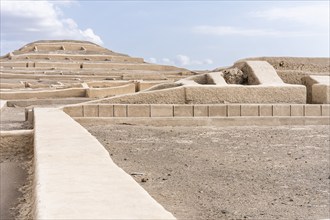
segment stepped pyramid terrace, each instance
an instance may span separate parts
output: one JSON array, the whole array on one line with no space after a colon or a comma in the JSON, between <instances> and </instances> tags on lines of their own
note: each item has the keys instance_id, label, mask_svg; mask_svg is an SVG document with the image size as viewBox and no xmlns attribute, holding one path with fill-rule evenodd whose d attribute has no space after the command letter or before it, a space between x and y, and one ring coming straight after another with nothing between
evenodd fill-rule
<instances>
[{"instance_id":1,"label":"stepped pyramid terrace","mask_svg":"<svg viewBox=\"0 0 330 220\"><path fill-rule=\"evenodd\" d=\"M133 93L147 88L153 85L163 82L170 82L195 74L188 70L171 66L158 65L146 63L142 58L136 58L126 55L114 52L89 42L75 41L37 41L11 53L1 58L1 81L2 99L10 100L15 99L28 99L35 98L39 99L54 98L69 98L73 97L90 99L95 98L101 98L120 94Z\"/></svg>"},{"instance_id":2,"label":"stepped pyramid terrace","mask_svg":"<svg viewBox=\"0 0 330 220\"><path fill-rule=\"evenodd\" d=\"M147 63L144 59L115 52L88 41L60 40L44 40L31 43L0 58L0 85L1 123L0 127L1 177L1 219L326 219L330 218L329 208L330 154L330 71L329 58L291 57L258 57L241 59L226 67L220 67L213 70L198 71L172 66Z\"/></svg>"}]
</instances>

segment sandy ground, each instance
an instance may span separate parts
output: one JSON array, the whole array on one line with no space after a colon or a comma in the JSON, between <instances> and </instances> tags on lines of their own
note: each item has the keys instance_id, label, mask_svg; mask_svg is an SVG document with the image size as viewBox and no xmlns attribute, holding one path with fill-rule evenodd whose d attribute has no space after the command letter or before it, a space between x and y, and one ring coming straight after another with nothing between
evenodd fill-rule
<instances>
[{"instance_id":1,"label":"sandy ground","mask_svg":"<svg viewBox=\"0 0 330 220\"><path fill-rule=\"evenodd\" d=\"M19 136L9 138L0 138L0 185L1 196L0 203L0 220L15 219L22 220L31 219L32 173L33 143L33 135ZM11 130L31 129L32 125L28 122L25 122L25 108L8 108L6 107L2 109L0 117L1 121L0 126L0 130L4 131Z\"/></svg>"},{"instance_id":2,"label":"sandy ground","mask_svg":"<svg viewBox=\"0 0 330 220\"><path fill-rule=\"evenodd\" d=\"M0 171L1 180L0 185L0 191L1 197L0 204L1 210L0 215L0 219L12 219L13 217L10 212L10 209L15 206L17 202L17 198L21 197L22 193L18 190L22 185L26 179L27 178L27 174L19 164L20 163L14 162L2 162L0 165L1 168Z\"/></svg>"},{"instance_id":3,"label":"sandy ground","mask_svg":"<svg viewBox=\"0 0 330 220\"><path fill-rule=\"evenodd\" d=\"M32 219L31 213L32 197L32 161L33 155L32 151L27 153L23 156L22 155L15 157L3 157L1 154L0 173L1 177L0 182L1 199L0 200L0 219L3 220L13 219L22 220Z\"/></svg>"},{"instance_id":4,"label":"sandy ground","mask_svg":"<svg viewBox=\"0 0 330 220\"><path fill-rule=\"evenodd\" d=\"M173 127L160 127L125 125L96 125L92 123L83 124L106 148L115 162L134 178L159 202L179 219L321 219L330 218L330 196L329 192L330 178L329 146L330 142L329 126L259 127Z\"/></svg>"}]
</instances>

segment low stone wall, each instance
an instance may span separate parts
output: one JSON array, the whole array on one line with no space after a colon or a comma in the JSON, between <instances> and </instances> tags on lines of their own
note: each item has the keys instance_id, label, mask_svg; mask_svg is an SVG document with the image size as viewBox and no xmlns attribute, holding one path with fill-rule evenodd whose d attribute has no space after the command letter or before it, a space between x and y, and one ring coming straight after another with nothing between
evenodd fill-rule
<instances>
[{"instance_id":1,"label":"low stone wall","mask_svg":"<svg viewBox=\"0 0 330 220\"><path fill-rule=\"evenodd\" d=\"M78 97L85 97L86 95L86 89L80 88L73 88L71 89L48 90L32 91L16 92L2 92L0 95L0 99L10 100L21 99L38 99L53 98L57 98Z\"/></svg>"},{"instance_id":2,"label":"low stone wall","mask_svg":"<svg viewBox=\"0 0 330 220\"><path fill-rule=\"evenodd\" d=\"M103 68L108 69L108 68L112 69L116 69L135 70L145 70L164 71L179 70L186 71L186 69L174 67L173 66L161 65L149 64L145 63L141 64L121 63L110 63L102 62L98 63L94 62L96 63L83 63L83 67L81 68L88 69L94 69Z\"/></svg>"},{"instance_id":3,"label":"low stone wall","mask_svg":"<svg viewBox=\"0 0 330 220\"><path fill-rule=\"evenodd\" d=\"M293 103L302 104L306 103L306 87L299 85L287 85L265 85L243 86L239 85L221 86L214 86L210 85L200 86L185 86L185 93L186 103L206 104L227 103Z\"/></svg>"},{"instance_id":4,"label":"low stone wall","mask_svg":"<svg viewBox=\"0 0 330 220\"><path fill-rule=\"evenodd\" d=\"M88 105L80 105L64 107L63 111L72 117L148 117L184 117L188 118L199 117L213 117L211 118L219 117L223 118L230 117L330 117L330 105L323 104L325 105L316 104L312 105L306 104L225 104L203 105L178 105L168 104L170 105L155 104L151 105L147 104L136 105L126 104L92 104Z\"/></svg>"},{"instance_id":5,"label":"low stone wall","mask_svg":"<svg viewBox=\"0 0 330 220\"><path fill-rule=\"evenodd\" d=\"M330 76L324 76L316 75L314 76L307 76L302 78L302 82L307 88L307 99L309 103L326 104L330 104Z\"/></svg>"},{"instance_id":6,"label":"low stone wall","mask_svg":"<svg viewBox=\"0 0 330 220\"><path fill-rule=\"evenodd\" d=\"M90 88L102 88L113 87L126 85L132 82L128 81L116 80L114 81L96 81L86 82L87 84Z\"/></svg>"},{"instance_id":7,"label":"low stone wall","mask_svg":"<svg viewBox=\"0 0 330 220\"><path fill-rule=\"evenodd\" d=\"M126 95L102 100L101 103L136 104L206 104L229 103L293 103L302 104L306 103L306 87L301 85L288 85L285 84L281 85L255 85L251 86L235 85L228 85L222 86L214 85L192 86L183 86L159 90L142 92L131 95Z\"/></svg>"},{"instance_id":8,"label":"low stone wall","mask_svg":"<svg viewBox=\"0 0 330 220\"><path fill-rule=\"evenodd\" d=\"M0 113L2 109L2 108L6 106L7 106L7 100L1 100L0 98Z\"/></svg>"},{"instance_id":9,"label":"low stone wall","mask_svg":"<svg viewBox=\"0 0 330 220\"><path fill-rule=\"evenodd\" d=\"M76 117L75 120L83 125L92 124L103 125L107 125L111 124L116 125L139 125L160 127L167 126L183 126L187 127L194 126L221 127L234 126L289 126L320 125L330 125L330 117L229 117L223 118L215 117L211 118L207 117L196 117L192 118L182 117L174 117L170 118L166 117L152 117L148 118L136 117L107 117L109 118L101 117L98 118L94 117Z\"/></svg>"},{"instance_id":10,"label":"low stone wall","mask_svg":"<svg viewBox=\"0 0 330 220\"><path fill-rule=\"evenodd\" d=\"M66 60L64 61L71 60L81 60L99 61L118 62L131 62L142 63L144 62L143 58L138 58L121 56L105 55L99 54L101 55L97 55L77 54L53 54L41 53L35 54L31 53L27 53L23 55L16 55L12 56L12 60L20 59L24 59L26 57L33 60L34 59L48 59L57 61L60 60Z\"/></svg>"},{"instance_id":11,"label":"low stone wall","mask_svg":"<svg viewBox=\"0 0 330 220\"><path fill-rule=\"evenodd\" d=\"M25 85L21 83L0 83L0 89L6 89L21 88L25 88Z\"/></svg>"},{"instance_id":12,"label":"low stone wall","mask_svg":"<svg viewBox=\"0 0 330 220\"><path fill-rule=\"evenodd\" d=\"M83 98L85 97L80 98L74 97L76 98L64 98L52 99L54 98L48 99L27 99L11 100L7 102L7 106L10 107L16 107L14 106L24 107L40 105L46 106L49 105L65 105L81 103L91 101L95 99L89 98Z\"/></svg>"},{"instance_id":13,"label":"low stone wall","mask_svg":"<svg viewBox=\"0 0 330 220\"><path fill-rule=\"evenodd\" d=\"M170 80L162 80L160 81L141 81L137 82L137 91L143 91L148 89L156 85L159 85L160 84L174 82Z\"/></svg>"},{"instance_id":14,"label":"low stone wall","mask_svg":"<svg viewBox=\"0 0 330 220\"><path fill-rule=\"evenodd\" d=\"M121 86L106 88L90 88L86 90L86 96L90 98L101 98L119 95L133 93L135 93L135 87L136 87L134 83L132 83L125 85Z\"/></svg>"},{"instance_id":15,"label":"low stone wall","mask_svg":"<svg viewBox=\"0 0 330 220\"><path fill-rule=\"evenodd\" d=\"M150 91L141 92L133 94L124 95L106 99L104 99L100 101L96 101L96 102L107 103L120 103L141 104L174 104L172 103L184 104L185 102L185 88L183 87L176 87L178 88L173 88L160 90Z\"/></svg>"},{"instance_id":16,"label":"low stone wall","mask_svg":"<svg viewBox=\"0 0 330 220\"><path fill-rule=\"evenodd\" d=\"M330 85L322 84L316 84L312 86L312 91L313 89L312 96L312 103L321 103L330 104Z\"/></svg>"},{"instance_id":17,"label":"low stone wall","mask_svg":"<svg viewBox=\"0 0 330 220\"><path fill-rule=\"evenodd\" d=\"M234 66L240 69L245 73L248 75L248 84L250 85L269 84L267 85L274 84L284 84L282 80L278 75L276 71L268 62L264 61L242 61L234 63Z\"/></svg>"},{"instance_id":18,"label":"low stone wall","mask_svg":"<svg viewBox=\"0 0 330 220\"><path fill-rule=\"evenodd\" d=\"M113 162L107 150L90 133L62 111L58 109L36 108L34 111L35 124L34 161L35 174L34 179L34 193L35 197L34 210L34 218L37 219L175 219L173 215L167 211L150 196L130 175L126 173Z\"/></svg>"}]
</instances>

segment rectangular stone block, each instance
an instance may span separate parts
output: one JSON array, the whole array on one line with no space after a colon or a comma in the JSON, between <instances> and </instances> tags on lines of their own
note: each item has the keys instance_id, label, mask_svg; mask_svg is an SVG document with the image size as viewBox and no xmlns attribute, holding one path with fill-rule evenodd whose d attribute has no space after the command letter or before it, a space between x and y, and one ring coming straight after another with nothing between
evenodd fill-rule
<instances>
[{"instance_id":1,"label":"rectangular stone block","mask_svg":"<svg viewBox=\"0 0 330 220\"><path fill-rule=\"evenodd\" d=\"M127 105L120 104L116 104L114 105L113 106L113 113L114 117L127 117Z\"/></svg>"},{"instance_id":2,"label":"rectangular stone block","mask_svg":"<svg viewBox=\"0 0 330 220\"><path fill-rule=\"evenodd\" d=\"M273 116L273 106L269 104L268 105L266 104L261 104L263 105L259 105L259 116L263 116L261 117L268 116Z\"/></svg>"},{"instance_id":3,"label":"rectangular stone block","mask_svg":"<svg viewBox=\"0 0 330 220\"><path fill-rule=\"evenodd\" d=\"M174 105L174 117L193 117L193 106L191 105Z\"/></svg>"},{"instance_id":4,"label":"rectangular stone block","mask_svg":"<svg viewBox=\"0 0 330 220\"><path fill-rule=\"evenodd\" d=\"M113 105L109 105L108 104L104 105L99 105L99 117L113 117Z\"/></svg>"},{"instance_id":5,"label":"rectangular stone block","mask_svg":"<svg viewBox=\"0 0 330 220\"><path fill-rule=\"evenodd\" d=\"M99 113L98 109L98 105L83 105L83 109L84 117L98 117Z\"/></svg>"},{"instance_id":6,"label":"rectangular stone block","mask_svg":"<svg viewBox=\"0 0 330 220\"><path fill-rule=\"evenodd\" d=\"M322 105L322 116L326 116L330 117L330 105Z\"/></svg>"},{"instance_id":7,"label":"rectangular stone block","mask_svg":"<svg viewBox=\"0 0 330 220\"><path fill-rule=\"evenodd\" d=\"M241 105L241 116L259 116L259 105L255 104L256 105L250 104L244 104L246 105Z\"/></svg>"},{"instance_id":8,"label":"rectangular stone block","mask_svg":"<svg viewBox=\"0 0 330 220\"><path fill-rule=\"evenodd\" d=\"M304 116L304 105L291 105L291 116Z\"/></svg>"},{"instance_id":9,"label":"rectangular stone block","mask_svg":"<svg viewBox=\"0 0 330 220\"><path fill-rule=\"evenodd\" d=\"M288 104L275 104L277 105L273 105L273 116L290 116L291 114L290 105Z\"/></svg>"},{"instance_id":10,"label":"rectangular stone block","mask_svg":"<svg viewBox=\"0 0 330 220\"><path fill-rule=\"evenodd\" d=\"M231 104L227 106L227 113L228 117L235 116L241 116L241 106L237 104Z\"/></svg>"},{"instance_id":11,"label":"rectangular stone block","mask_svg":"<svg viewBox=\"0 0 330 220\"><path fill-rule=\"evenodd\" d=\"M305 105L305 116L321 116L322 112L321 114L321 105L317 104L313 105Z\"/></svg>"},{"instance_id":12,"label":"rectangular stone block","mask_svg":"<svg viewBox=\"0 0 330 220\"><path fill-rule=\"evenodd\" d=\"M330 104L330 76L324 76L327 77L326 84L316 84L312 86L312 103L326 104Z\"/></svg>"},{"instance_id":13,"label":"rectangular stone block","mask_svg":"<svg viewBox=\"0 0 330 220\"><path fill-rule=\"evenodd\" d=\"M209 108L209 117L227 117L227 105L210 105Z\"/></svg>"},{"instance_id":14,"label":"rectangular stone block","mask_svg":"<svg viewBox=\"0 0 330 220\"><path fill-rule=\"evenodd\" d=\"M62 110L70 116L73 117L83 117L83 106L79 105L81 106L74 106L66 107Z\"/></svg>"},{"instance_id":15,"label":"rectangular stone block","mask_svg":"<svg viewBox=\"0 0 330 220\"><path fill-rule=\"evenodd\" d=\"M130 117L150 117L150 106L148 105L127 105L127 116Z\"/></svg>"},{"instance_id":16,"label":"rectangular stone block","mask_svg":"<svg viewBox=\"0 0 330 220\"><path fill-rule=\"evenodd\" d=\"M151 113L151 117L172 117L174 116L173 105L160 104L158 105L150 105Z\"/></svg>"},{"instance_id":17,"label":"rectangular stone block","mask_svg":"<svg viewBox=\"0 0 330 220\"><path fill-rule=\"evenodd\" d=\"M208 106L206 105L194 105L194 117L208 117Z\"/></svg>"}]
</instances>

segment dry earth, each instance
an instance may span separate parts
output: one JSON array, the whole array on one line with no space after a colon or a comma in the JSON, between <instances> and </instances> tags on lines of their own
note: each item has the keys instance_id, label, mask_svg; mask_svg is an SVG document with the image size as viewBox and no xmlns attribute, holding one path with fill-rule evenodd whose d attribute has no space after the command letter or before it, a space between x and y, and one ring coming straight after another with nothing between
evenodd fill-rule
<instances>
[{"instance_id":1,"label":"dry earth","mask_svg":"<svg viewBox=\"0 0 330 220\"><path fill-rule=\"evenodd\" d=\"M32 181L33 171L32 167L33 155L33 150L32 146L30 151L19 151L14 152L13 150L9 153L5 152L1 149L0 160L0 192L1 196L0 203L0 220L6 220L12 219L23 220L32 219L31 211L32 199ZM20 138L19 140L24 144L28 145L32 145L30 138ZM5 141L1 137L0 149L5 147L3 145ZM17 145L23 145L21 143Z\"/></svg>"},{"instance_id":2,"label":"dry earth","mask_svg":"<svg viewBox=\"0 0 330 220\"><path fill-rule=\"evenodd\" d=\"M90 122L83 124L106 148L115 162L128 173L132 175L152 196L179 219L321 219L330 218L329 206L330 202L329 186L330 180L329 143L329 126L259 127L161 127L126 125L97 125Z\"/></svg>"},{"instance_id":3,"label":"dry earth","mask_svg":"<svg viewBox=\"0 0 330 220\"><path fill-rule=\"evenodd\" d=\"M33 134L29 135L26 135L7 137L0 136L0 193L1 197L0 202L0 219L3 220L15 219L22 220L31 219L32 189L32 178L33 138ZM34 126L25 120L25 108L11 108L5 107L1 109L0 120L0 130L2 131L15 130L30 129Z\"/></svg>"}]
</instances>

